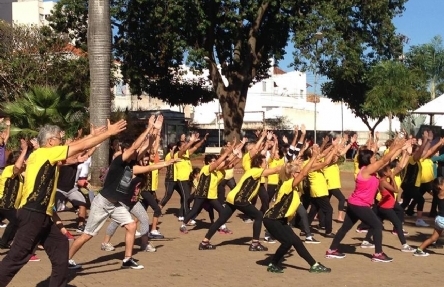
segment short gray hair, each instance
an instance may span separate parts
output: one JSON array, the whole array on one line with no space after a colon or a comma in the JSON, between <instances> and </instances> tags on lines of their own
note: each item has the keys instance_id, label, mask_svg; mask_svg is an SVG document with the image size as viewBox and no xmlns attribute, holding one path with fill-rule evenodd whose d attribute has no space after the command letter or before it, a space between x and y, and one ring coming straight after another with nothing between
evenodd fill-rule
<instances>
[{"instance_id":1,"label":"short gray hair","mask_svg":"<svg viewBox=\"0 0 444 287\"><path fill-rule=\"evenodd\" d=\"M39 131L37 138L38 142L40 147L44 147L49 139L55 137L60 136L61 128L55 125L44 125Z\"/></svg>"}]
</instances>

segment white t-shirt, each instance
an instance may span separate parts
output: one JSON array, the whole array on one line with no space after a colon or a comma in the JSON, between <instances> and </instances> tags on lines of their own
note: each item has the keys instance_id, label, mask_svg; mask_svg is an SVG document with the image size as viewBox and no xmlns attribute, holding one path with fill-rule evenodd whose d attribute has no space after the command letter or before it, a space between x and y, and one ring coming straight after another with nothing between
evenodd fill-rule
<instances>
[{"instance_id":1,"label":"white t-shirt","mask_svg":"<svg viewBox=\"0 0 444 287\"><path fill-rule=\"evenodd\" d=\"M77 170L76 179L76 183L79 178L88 178L89 174L89 172L91 164L91 157L89 157L86 161L78 165Z\"/></svg>"}]
</instances>

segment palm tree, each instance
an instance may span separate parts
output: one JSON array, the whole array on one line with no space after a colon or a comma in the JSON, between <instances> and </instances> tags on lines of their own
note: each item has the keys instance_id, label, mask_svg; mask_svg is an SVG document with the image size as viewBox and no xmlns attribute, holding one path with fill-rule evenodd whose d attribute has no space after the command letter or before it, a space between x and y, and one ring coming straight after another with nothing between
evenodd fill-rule
<instances>
[{"instance_id":1,"label":"palm tree","mask_svg":"<svg viewBox=\"0 0 444 287\"><path fill-rule=\"evenodd\" d=\"M111 107L110 82L111 50L111 31L110 4L109 0L89 0L88 9L88 54L90 70L90 92L91 90L89 111L90 117L90 122L96 126L105 125L107 120L110 116ZM99 185L100 168L108 166L109 142L107 141L98 148L94 154L92 162L92 172L91 181L92 185Z\"/></svg>"},{"instance_id":2,"label":"palm tree","mask_svg":"<svg viewBox=\"0 0 444 287\"><path fill-rule=\"evenodd\" d=\"M38 129L44 125L49 123L58 125L66 131L68 135L73 134L83 123L86 114L86 110L84 104L73 100L73 93L66 92L65 87L35 86L14 102L7 102L2 105L3 110L11 119L14 125L10 130L14 134L20 133L30 135L34 135L38 133Z\"/></svg>"}]
</instances>

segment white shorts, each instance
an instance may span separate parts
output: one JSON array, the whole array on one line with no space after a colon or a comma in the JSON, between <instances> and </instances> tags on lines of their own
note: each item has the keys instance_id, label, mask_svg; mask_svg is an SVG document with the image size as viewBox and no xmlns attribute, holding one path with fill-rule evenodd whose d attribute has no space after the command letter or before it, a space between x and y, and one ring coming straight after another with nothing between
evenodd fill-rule
<instances>
[{"instance_id":1,"label":"white shorts","mask_svg":"<svg viewBox=\"0 0 444 287\"><path fill-rule=\"evenodd\" d=\"M94 199L91 205L88 220L85 227L84 233L93 236L97 235L99 231L105 222L107 218L110 218L121 226L134 222L130 213L127 207L122 205L119 203L113 203L109 201L99 193Z\"/></svg>"},{"instance_id":2,"label":"white shorts","mask_svg":"<svg viewBox=\"0 0 444 287\"><path fill-rule=\"evenodd\" d=\"M444 217L440 216L436 216L435 221L435 229L440 230L444 230Z\"/></svg>"}]
</instances>

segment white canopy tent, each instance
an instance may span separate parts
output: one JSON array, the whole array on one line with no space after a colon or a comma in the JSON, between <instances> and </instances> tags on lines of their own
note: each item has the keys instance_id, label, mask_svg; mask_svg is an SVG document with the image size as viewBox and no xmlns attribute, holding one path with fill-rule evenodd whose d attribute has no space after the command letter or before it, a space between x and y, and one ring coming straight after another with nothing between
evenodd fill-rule
<instances>
[{"instance_id":1,"label":"white canopy tent","mask_svg":"<svg viewBox=\"0 0 444 287\"><path fill-rule=\"evenodd\" d=\"M412 112L414 114L418 114L429 115L430 119L430 125L432 125L433 117L435 115L444 115L444 96L442 95L438 97L419 108Z\"/></svg>"}]
</instances>

